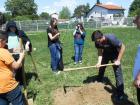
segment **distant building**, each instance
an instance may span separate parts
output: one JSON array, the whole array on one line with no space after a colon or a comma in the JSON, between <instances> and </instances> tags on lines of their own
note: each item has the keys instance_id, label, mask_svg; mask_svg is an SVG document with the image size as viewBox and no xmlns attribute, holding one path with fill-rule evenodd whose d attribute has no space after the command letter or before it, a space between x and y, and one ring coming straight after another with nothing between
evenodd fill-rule
<instances>
[{"instance_id":1,"label":"distant building","mask_svg":"<svg viewBox=\"0 0 140 105\"><path fill-rule=\"evenodd\" d=\"M86 16L87 20L89 20L95 18L111 19L113 19L113 17L123 17L124 15L124 11L125 9L120 6L109 4L96 3L90 10L87 14Z\"/></svg>"}]
</instances>

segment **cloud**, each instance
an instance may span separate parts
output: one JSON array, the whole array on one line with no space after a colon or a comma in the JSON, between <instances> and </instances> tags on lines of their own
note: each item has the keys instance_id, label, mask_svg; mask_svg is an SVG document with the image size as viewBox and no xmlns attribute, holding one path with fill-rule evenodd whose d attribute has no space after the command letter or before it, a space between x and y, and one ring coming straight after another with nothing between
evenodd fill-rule
<instances>
[{"instance_id":1,"label":"cloud","mask_svg":"<svg viewBox=\"0 0 140 105\"><path fill-rule=\"evenodd\" d=\"M38 13L45 12L49 13L50 14L55 13L59 13L62 9L62 7L68 7L71 13L73 13L74 10L78 4L76 1L77 0L58 0L60 1L56 1L51 4L51 5L43 7L42 6L40 10L39 8L40 12L39 10Z\"/></svg>"},{"instance_id":2,"label":"cloud","mask_svg":"<svg viewBox=\"0 0 140 105\"><path fill-rule=\"evenodd\" d=\"M129 1L132 3L134 0Z\"/></svg>"},{"instance_id":3,"label":"cloud","mask_svg":"<svg viewBox=\"0 0 140 105\"><path fill-rule=\"evenodd\" d=\"M112 2L107 2L105 4L112 5L116 4Z\"/></svg>"},{"instance_id":4,"label":"cloud","mask_svg":"<svg viewBox=\"0 0 140 105\"><path fill-rule=\"evenodd\" d=\"M62 9L62 7L68 7L72 13L73 11L77 5L78 5L77 0L61 0L58 2L54 2L53 6L54 4L54 7Z\"/></svg>"},{"instance_id":5,"label":"cloud","mask_svg":"<svg viewBox=\"0 0 140 105\"><path fill-rule=\"evenodd\" d=\"M39 13L44 12L46 12L50 14L57 12L58 11L54 8L51 7L53 6L45 6L47 7L42 7L40 12L39 10Z\"/></svg>"},{"instance_id":6,"label":"cloud","mask_svg":"<svg viewBox=\"0 0 140 105\"><path fill-rule=\"evenodd\" d=\"M0 12L5 12L5 8L3 7L1 7L0 10Z\"/></svg>"}]
</instances>

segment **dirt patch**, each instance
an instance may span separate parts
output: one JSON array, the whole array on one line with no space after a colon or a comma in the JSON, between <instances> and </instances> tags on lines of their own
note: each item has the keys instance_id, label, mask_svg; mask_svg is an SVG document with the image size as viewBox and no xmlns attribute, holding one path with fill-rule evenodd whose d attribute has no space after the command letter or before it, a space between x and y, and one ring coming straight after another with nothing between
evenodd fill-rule
<instances>
[{"instance_id":1,"label":"dirt patch","mask_svg":"<svg viewBox=\"0 0 140 105\"><path fill-rule=\"evenodd\" d=\"M54 96L54 104L52 105L134 105L133 103L127 102L129 101L119 104L121 103L117 103L113 101L112 93L108 90L112 90L112 87L109 85L105 85L101 83L96 83L98 82L94 83L93 83L81 86L81 87L72 86L68 87L68 86L64 88L60 88L56 90L55 89Z\"/></svg>"}]
</instances>

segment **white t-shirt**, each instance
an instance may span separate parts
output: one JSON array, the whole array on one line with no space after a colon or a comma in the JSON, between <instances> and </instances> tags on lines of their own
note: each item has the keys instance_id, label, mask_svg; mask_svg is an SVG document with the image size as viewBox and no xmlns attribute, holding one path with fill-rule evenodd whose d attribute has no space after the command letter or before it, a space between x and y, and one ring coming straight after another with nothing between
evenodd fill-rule
<instances>
[{"instance_id":1,"label":"white t-shirt","mask_svg":"<svg viewBox=\"0 0 140 105\"><path fill-rule=\"evenodd\" d=\"M14 33L10 32L12 33L9 33L8 40L8 49L17 48L19 47L19 41L18 36Z\"/></svg>"}]
</instances>

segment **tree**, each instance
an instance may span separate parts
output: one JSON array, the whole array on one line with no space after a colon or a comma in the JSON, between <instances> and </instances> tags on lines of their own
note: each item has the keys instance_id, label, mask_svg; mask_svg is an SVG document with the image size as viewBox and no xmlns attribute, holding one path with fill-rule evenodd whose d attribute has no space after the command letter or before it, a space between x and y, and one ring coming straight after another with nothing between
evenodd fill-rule
<instances>
[{"instance_id":1,"label":"tree","mask_svg":"<svg viewBox=\"0 0 140 105\"><path fill-rule=\"evenodd\" d=\"M140 14L140 0L134 0L130 6L129 11L129 16L135 16Z\"/></svg>"},{"instance_id":2,"label":"tree","mask_svg":"<svg viewBox=\"0 0 140 105\"><path fill-rule=\"evenodd\" d=\"M46 19L46 20L50 18L49 14L47 12L43 12L40 14L40 18L45 19Z\"/></svg>"},{"instance_id":3,"label":"tree","mask_svg":"<svg viewBox=\"0 0 140 105\"><path fill-rule=\"evenodd\" d=\"M63 7L61 11L59 13L59 18L64 19L69 19L71 15L70 10L69 11L68 7Z\"/></svg>"},{"instance_id":4,"label":"tree","mask_svg":"<svg viewBox=\"0 0 140 105\"><path fill-rule=\"evenodd\" d=\"M73 16L76 17L80 18L82 16L86 15L89 10L90 10L90 6L88 2L86 5L80 5L75 8Z\"/></svg>"},{"instance_id":5,"label":"tree","mask_svg":"<svg viewBox=\"0 0 140 105\"><path fill-rule=\"evenodd\" d=\"M10 12L5 12L4 15L7 21L8 21L12 19L12 16Z\"/></svg>"},{"instance_id":6,"label":"tree","mask_svg":"<svg viewBox=\"0 0 140 105\"><path fill-rule=\"evenodd\" d=\"M95 4L100 4L100 0L97 0L97 3Z\"/></svg>"},{"instance_id":7,"label":"tree","mask_svg":"<svg viewBox=\"0 0 140 105\"><path fill-rule=\"evenodd\" d=\"M0 27L1 25L6 23L6 19L4 14L1 12L0 13Z\"/></svg>"},{"instance_id":8,"label":"tree","mask_svg":"<svg viewBox=\"0 0 140 105\"><path fill-rule=\"evenodd\" d=\"M5 3L6 10L11 12L11 13L13 17L27 15L35 15L37 12L37 6L34 1L35 0L7 0Z\"/></svg>"}]
</instances>

